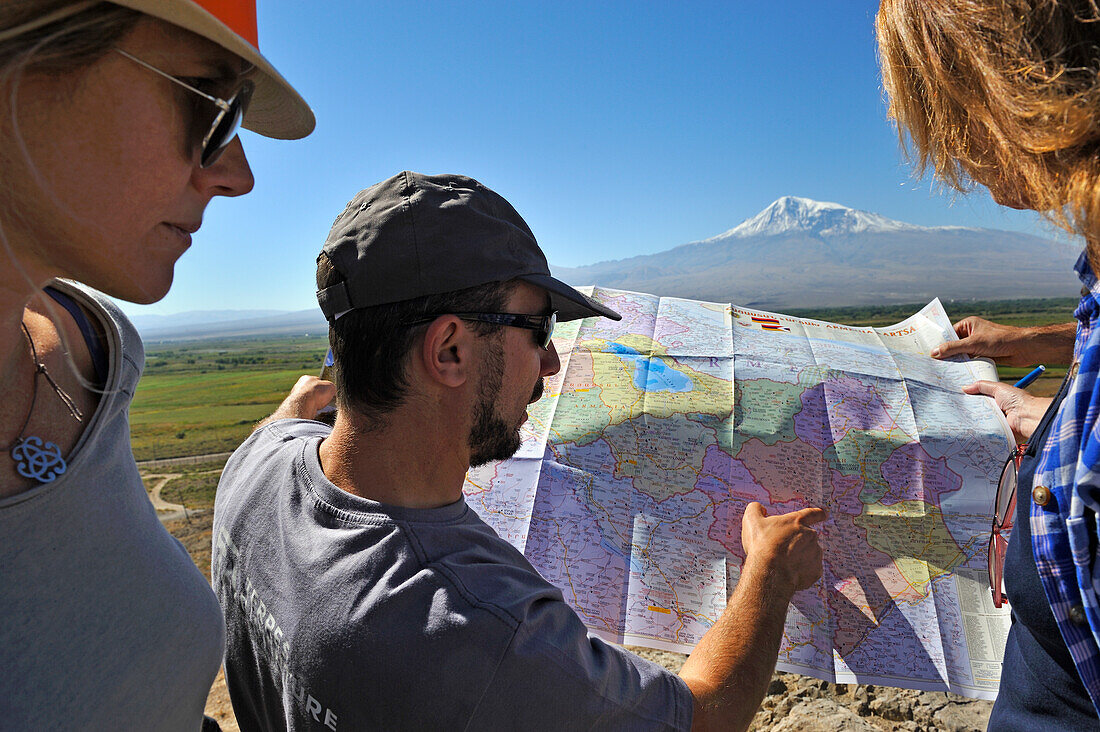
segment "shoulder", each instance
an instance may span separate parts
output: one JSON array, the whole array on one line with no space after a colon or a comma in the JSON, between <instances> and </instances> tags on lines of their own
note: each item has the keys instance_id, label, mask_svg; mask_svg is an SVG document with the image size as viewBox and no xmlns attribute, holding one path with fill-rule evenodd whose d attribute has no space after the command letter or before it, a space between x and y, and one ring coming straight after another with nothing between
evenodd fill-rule
<instances>
[{"instance_id":1,"label":"shoulder","mask_svg":"<svg viewBox=\"0 0 1100 732\"><path fill-rule=\"evenodd\" d=\"M215 501L215 519L226 516L229 511L246 515L255 514L254 499L261 495L273 500L277 495L287 499L285 487L292 486L303 488L315 481L317 476L307 476L311 469L305 464L309 448L315 452L321 440L329 434L331 428L319 422L301 419L277 421L256 429L230 456L221 474Z\"/></svg>"},{"instance_id":2,"label":"shoulder","mask_svg":"<svg viewBox=\"0 0 1100 732\"><path fill-rule=\"evenodd\" d=\"M111 298L81 283L70 280L54 280L49 286L71 297L98 316L106 330L119 336L127 352L143 355L143 345L139 334L127 316Z\"/></svg>"},{"instance_id":3,"label":"shoulder","mask_svg":"<svg viewBox=\"0 0 1100 732\"><path fill-rule=\"evenodd\" d=\"M486 611L514 629L527 619L534 607L545 602L560 602L563 608L572 612L563 601L561 592L541 576L518 550L503 539L467 506L460 518L453 522L411 522L404 524L407 536L424 567L436 573L472 606Z\"/></svg>"},{"instance_id":4,"label":"shoulder","mask_svg":"<svg viewBox=\"0 0 1100 732\"><path fill-rule=\"evenodd\" d=\"M285 462L292 459L303 448L303 441L314 439L319 441L331 433L331 428L322 423L311 420L299 419L291 419L272 422L257 429L234 451L226 465L223 475L223 481L237 472L261 470L268 472L275 470L285 470Z\"/></svg>"},{"instance_id":5,"label":"shoulder","mask_svg":"<svg viewBox=\"0 0 1100 732\"><path fill-rule=\"evenodd\" d=\"M254 438L261 442L272 443L287 443L315 437L325 438L332 432L332 427L319 421L301 418L279 419L255 430L250 437L250 440Z\"/></svg>"},{"instance_id":6,"label":"shoulder","mask_svg":"<svg viewBox=\"0 0 1100 732\"><path fill-rule=\"evenodd\" d=\"M50 287L73 300L94 318L93 326L102 329L101 334L110 353L109 365L111 369L128 366L123 374L124 383L120 384L126 391L126 386L134 387L144 368L144 347L140 336L133 324L112 299L85 285L71 280L55 280L50 283Z\"/></svg>"}]
</instances>

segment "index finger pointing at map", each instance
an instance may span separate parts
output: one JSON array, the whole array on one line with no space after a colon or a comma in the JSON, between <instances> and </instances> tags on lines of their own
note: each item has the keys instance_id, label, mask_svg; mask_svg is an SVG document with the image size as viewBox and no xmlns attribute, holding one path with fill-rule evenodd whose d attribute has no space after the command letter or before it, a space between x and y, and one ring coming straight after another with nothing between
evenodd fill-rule
<instances>
[{"instance_id":1,"label":"index finger pointing at map","mask_svg":"<svg viewBox=\"0 0 1100 732\"><path fill-rule=\"evenodd\" d=\"M798 521L803 524L816 524L825 521L829 515L826 509L818 507L808 507L797 511L797 517Z\"/></svg>"}]
</instances>

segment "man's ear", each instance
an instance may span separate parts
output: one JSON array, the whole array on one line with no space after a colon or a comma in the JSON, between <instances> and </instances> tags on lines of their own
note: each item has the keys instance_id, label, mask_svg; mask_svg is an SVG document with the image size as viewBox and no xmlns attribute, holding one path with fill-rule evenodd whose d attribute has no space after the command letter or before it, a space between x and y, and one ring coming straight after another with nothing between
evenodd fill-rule
<instances>
[{"instance_id":1,"label":"man's ear","mask_svg":"<svg viewBox=\"0 0 1100 732\"><path fill-rule=\"evenodd\" d=\"M427 328L420 348L419 359L427 377L431 380L444 386L455 388L465 383L469 377L472 360L473 335L456 315L445 315L437 318Z\"/></svg>"}]
</instances>

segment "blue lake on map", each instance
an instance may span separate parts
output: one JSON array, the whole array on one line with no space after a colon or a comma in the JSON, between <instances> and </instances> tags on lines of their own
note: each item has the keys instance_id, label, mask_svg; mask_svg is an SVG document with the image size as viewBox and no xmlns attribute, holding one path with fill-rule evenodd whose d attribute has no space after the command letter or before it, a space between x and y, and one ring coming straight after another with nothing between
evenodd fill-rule
<instances>
[{"instance_id":1,"label":"blue lake on map","mask_svg":"<svg viewBox=\"0 0 1100 732\"><path fill-rule=\"evenodd\" d=\"M619 343L610 342L606 344L608 352L615 354L625 361L633 362L634 369L633 382L636 389L649 392L669 392L678 393L692 391L693 383L690 378L679 372L669 368L665 362L659 359L652 359L634 349Z\"/></svg>"}]
</instances>

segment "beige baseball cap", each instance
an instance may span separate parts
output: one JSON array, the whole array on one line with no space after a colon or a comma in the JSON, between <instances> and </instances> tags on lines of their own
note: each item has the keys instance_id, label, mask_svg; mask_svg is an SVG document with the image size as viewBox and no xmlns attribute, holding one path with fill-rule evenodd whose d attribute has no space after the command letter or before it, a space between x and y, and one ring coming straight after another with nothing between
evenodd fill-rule
<instances>
[{"instance_id":1,"label":"beige baseball cap","mask_svg":"<svg viewBox=\"0 0 1100 732\"><path fill-rule=\"evenodd\" d=\"M255 66L251 79L256 84L253 96L242 126L264 136L281 139L297 139L307 135L315 128L315 118L307 103L259 51L255 0L105 0L117 5L124 6L181 27L214 42ZM0 30L1 42L89 9L104 0L80 0L54 9L16 27Z\"/></svg>"}]
</instances>

